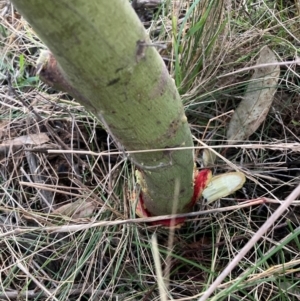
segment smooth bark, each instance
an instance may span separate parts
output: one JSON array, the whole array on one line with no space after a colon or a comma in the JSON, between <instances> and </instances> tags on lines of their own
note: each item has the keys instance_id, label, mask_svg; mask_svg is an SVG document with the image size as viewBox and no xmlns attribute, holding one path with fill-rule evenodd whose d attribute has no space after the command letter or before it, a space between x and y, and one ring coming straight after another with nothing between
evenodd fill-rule
<instances>
[{"instance_id":1,"label":"smooth bark","mask_svg":"<svg viewBox=\"0 0 300 301\"><path fill-rule=\"evenodd\" d=\"M173 81L169 75L164 63L157 51L152 45L142 24L127 0L100 0L96 1L76 0L11 0L17 9L27 20L54 56L63 80L62 88L72 95L101 121L110 134L127 150L161 149L175 147L193 147L191 134L180 97ZM173 212L175 189L178 182L178 207L175 212L187 212L193 193L193 149L176 151L164 151L135 154L131 156L143 178L143 195L146 207L154 215L169 214Z\"/></svg>"}]
</instances>

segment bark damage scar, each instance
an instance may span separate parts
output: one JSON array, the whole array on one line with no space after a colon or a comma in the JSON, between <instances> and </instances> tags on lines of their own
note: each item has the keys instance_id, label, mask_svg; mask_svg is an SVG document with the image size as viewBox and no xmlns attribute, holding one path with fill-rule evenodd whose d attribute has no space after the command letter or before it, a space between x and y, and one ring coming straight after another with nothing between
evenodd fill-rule
<instances>
[{"instance_id":1,"label":"bark damage scar","mask_svg":"<svg viewBox=\"0 0 300 301\"><path fill-rule=\"evenodd\" d=\"M44 82L50 86L55 88L57 85L61 85L60 89L64 88L67 91L71 89L70 85L67 81L55 58L51 52L46 50L41 51L41 52L37 62L36 74L40 76L40 77Z\"/></svg>"},{"instance_id":2,"label":"bark damage scar","mask_svg":"<svg viewBox=\"0 0 300 301\"><path fill-rule=\"evenodd\" d=\"M156 99L157 97L161 97L165 92L167 87L167 83L169 78L169 74L165 66L163 64L162 66L161 73L159 78L157 82L156 81L156 86L154 86L152 91L150 95L150 99Z\"/></svg>"},{"instance_id":3,"label":"bark damage scar","mask_svg":"<svg viewBox=\"0 0 300 301\"><path fill-rule=\"evenodd\" d=\"M38 59L36 69L36 73L42 81L49 85L57 90L63 91L68 93L78 100L80 102L89 107L89 109L94 111L94 115L97 111L97 110L90 101L83 95L75 87L71 85L67 77L54 56L49 50L42 50Z\"/></svg>"},{"instance_id":4,"label":"bark damage scar","mask_svg":"<svg viewBox=\"0 0 300 301\"><path fill-rule=\"evenodd\" d=\"M145 59L146 55L145 53L146 47L147 46L145 40L138 40L136 43L136 62L138 63L143 59Z\"/></svg>"},{"instance_id":5,"label":"bark damage scar","mask_svg":"<svg viewBox=\"0 0 300 301\"><path fill-rule=\"evenodd\" d=\"M212 170L206 169L199 171L195 169L194 180L194 189L192 198L190 202L186 207L189 212L201 196L203 191L208 185L211 180L212 176ZM148 209L145 202L147 195L142 189L139 195L137 205L135 209L137 216L142 218L154 216ZM186 217L176 217L172 219L172 218L156 221L151 222L152 225L157 225L169 228L171 227L180 228L185 221ZM145 185L144 180L140 171L136 171L136 175L137 181L141 186ZM135 197L130 200L135 201L136 199Z\"/></svg>"}]
</instances>

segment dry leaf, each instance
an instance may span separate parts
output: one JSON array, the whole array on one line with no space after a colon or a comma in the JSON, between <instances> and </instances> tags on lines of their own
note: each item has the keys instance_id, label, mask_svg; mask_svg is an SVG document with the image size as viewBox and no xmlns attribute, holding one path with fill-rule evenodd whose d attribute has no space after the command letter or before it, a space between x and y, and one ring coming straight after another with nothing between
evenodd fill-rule
<instances>
[{"instance_id":1,"label":"dry leaf","mask_svg":"<svg viewBox=\"0 0 300 301\"><path fill-rule=\"evenodd\" d=\"M64 216L72 217L72 219L85 218L90 217L97 206L96 202L84 200L81 199L77 201L72 203L69 203L58 208L53 212L53 214L66 215Z\"/></svg>"},{"instance_id":2,"label":"dry leaf","mask_svg":"<svg viewBox=\"0 0 300 301\"><path fill-rule=\"evenodd\" d=\"M208 204L220 198L228 196L242 187L245 181L245 176L243 173L239 172L230 172L232 173L227 173L223 174L213 177L208 185L204 190L202 194L202 198L203 197L207 200L207 204Z\"/></svg>"},{"instance_id":3,"label":"dry leaf","mask_svg":"<svg viewBox=\"0 0 300 301\"><path fill-rule=\"evenodd\" d=\"M253 134L265 119L268 113L272 103L274 95L277 89L277 84L280 72L280 67L276 65L277 61L275 54L266 46L261 49L259 57L257 61L257 65L265 64L269 64L268 66L258 67L255 71L248 86L247 90L243 99L234 113L230 122L227 133L228 144L235 143L231 140L245 140L252 134Z\"/></svg>"},{"instance_id":4,"label":"dry leaf","mask_svg":"<svg viewBox=\"0 0 300 301\"><path fill-rule=\"evenodd\" d=\"M3 141L0 145L0 159L6 158L10 152L15 152L20 149L23 145L41 145L49 141L50 140L46 133L42 133L38 134L33 134L17 137L13 139Z\"/></svg>"},{"instance_id":5,"label":"dry leaf","mask_svg":"<svg viewBox=\"0 0 300 301\"><path fill-rule=\"evenodd\" d=\"M209 149L204 149L202 154L202 158L203 166L206 167L211 166L215 164L216 156L215 152L213 152Z\"/></svg>"},{"instance_id":6,"label":"dry leaf","mask_svg":"<svg viewBox=\"0 0 300 301\"><path fill-rule=\"evenodd\" d=\"M45 143L49 141L49 137L45 133L41 133L39 134L34 134L26 135L14 138L14 139L7 140L1 143L0 146L0 147L4 146L8 146L27 145L40 145Z\"/></svg>"}]
</instances>

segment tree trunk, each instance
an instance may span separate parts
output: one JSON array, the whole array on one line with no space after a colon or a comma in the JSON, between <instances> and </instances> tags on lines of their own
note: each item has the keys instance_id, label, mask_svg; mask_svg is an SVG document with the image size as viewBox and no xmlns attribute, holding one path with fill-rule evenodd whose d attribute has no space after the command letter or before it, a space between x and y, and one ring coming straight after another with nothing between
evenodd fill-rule
<instances>
[{"instance_id":1,"label":"tree trunk","mask_svg":"<svg viewBox=\"0 0 300 301\"><path fill-rule=\"evenodd\" d=\"M117 142L121 143L126 150L143 150L193 146L190 130L180 97L160 55L152 45L142 24L136 15L128 0L100 0L96 1L76 0L12 0L12 2L23 16L27 19L33 28L54 56L61 74L61 81L65 80L65 83L58 83L99 119ZM190 148L185 150L136 153L131 156L142 177L143 198L148 211L153 215L169 214L173 212L175 190L179 190L176 196L178 200L177 213L187 212L193 193L193 150Z\"/></svg>"}]
</instances>

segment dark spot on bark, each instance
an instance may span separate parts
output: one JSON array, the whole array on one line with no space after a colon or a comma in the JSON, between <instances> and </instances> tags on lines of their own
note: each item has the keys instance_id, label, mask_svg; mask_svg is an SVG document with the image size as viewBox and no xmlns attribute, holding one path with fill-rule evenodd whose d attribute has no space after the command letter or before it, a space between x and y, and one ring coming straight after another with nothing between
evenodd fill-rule
<instances>
[{"instance_id":1,"label":"dark spot on bark","mask_svg":"<svg viewBox=\"0 0 300 301\"><path fill-rule=\"evenodd\" d=\"M158 120L156 123L158 124L156 125L160 125L161 123L162 122Z\"/></svg>"},{"instance_id":2,"label":"dark spot on bark","mask_svg":"<svg viewBox=\"0 0 300 301\"><path fill-rule=\"evenodd\" d=\"M108 81L110 82L106 85L109 86L113 85L120 81L120 78L116 78L110 81Z\"/></svg>"},{"instance_id":3,"label":"dark spot on bark","mask_svg":"<svg viewBox=\"0 0 300 301\"><path fill-rule=\"evenodd\" d=\"M180 117L179 117L175 119L171 122L167 132L166 131L166 136L168 139L175 136L175 135L177 131L180 126Z\"/></svg>"},{"instance_id":4,"label":"dark spot on bark","mask_svg":"<svg viewBox=\"0 0 300 301\"><path fill-rule=\"evenodd\" d=\"M117 112L115 111L111 111L112 114L115 114Z\"/></svg>"}]
</instances>

